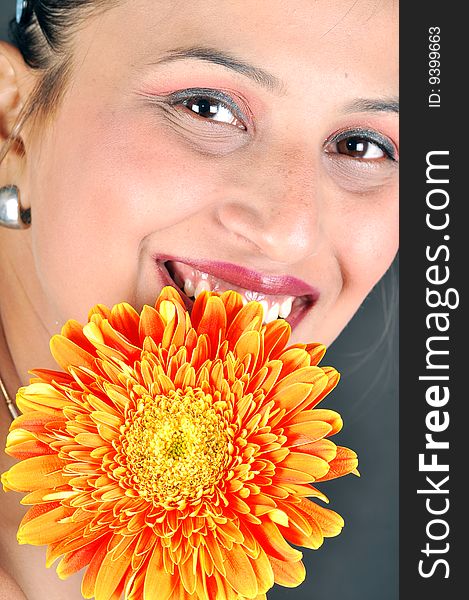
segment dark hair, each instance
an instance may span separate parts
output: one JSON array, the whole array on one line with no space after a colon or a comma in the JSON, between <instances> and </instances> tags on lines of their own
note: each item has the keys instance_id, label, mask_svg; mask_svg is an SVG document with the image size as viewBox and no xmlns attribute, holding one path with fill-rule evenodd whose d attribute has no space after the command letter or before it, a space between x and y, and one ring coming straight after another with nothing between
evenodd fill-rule
<instances>
[{"instance_id":1,"label":"dark hair","mask_svg":"<svg viewBox=\"0 0 469 600\"><path fill-rule=\"evenodd\" d=\"M119 0L114 0L111 4L110 0L29 0L26 14L19 24L13 18L9 24L9 39L20 51L26 64L33 69L40 72L40 77L29 99L25 104L9 139L0 153L0 163L9 150L14 139L27 121L40 116L46 118L52 114L58 105L69 80L73 58L71 47L74 35L87 18L116 5Z\"/></svg>"}]
</instances>

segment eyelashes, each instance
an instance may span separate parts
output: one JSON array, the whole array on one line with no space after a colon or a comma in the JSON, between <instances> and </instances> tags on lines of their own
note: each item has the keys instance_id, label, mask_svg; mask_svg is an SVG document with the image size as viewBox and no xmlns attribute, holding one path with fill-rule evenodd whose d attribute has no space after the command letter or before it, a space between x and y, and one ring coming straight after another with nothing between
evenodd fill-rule
<instances>
[{"instance_id":1,"label":"eyelashes","mask_svg":"<svg viewBox=\"0 0 469 600\"><path fill-rule=\"evenodd\" d=\"M239 130L248 131L249 124L252 119L247 106L241 108L233 98L220 90L216 90L207 88L187 88L189 89L180 90L171 94L166 97L166 101L169 106L174 108L180 106L185 108L188 112L192 113L193 118L201 120L208 120L223 124L234 126Z\"/></svg>"},{"instance_id":2,"label":"eyelashes","mask_svg":"<svg viewBox=\"0 0 469 600\"><path fill-rule=\"evenodd\" d=\"M397 152L393 143L386 137L376 131L363 128L354 128L340 131L334 134L324 142L324 148L327 153L332 153L366 161L375 161L389 159L394 162L397 162Z\"/></svg>"}]
</instances>

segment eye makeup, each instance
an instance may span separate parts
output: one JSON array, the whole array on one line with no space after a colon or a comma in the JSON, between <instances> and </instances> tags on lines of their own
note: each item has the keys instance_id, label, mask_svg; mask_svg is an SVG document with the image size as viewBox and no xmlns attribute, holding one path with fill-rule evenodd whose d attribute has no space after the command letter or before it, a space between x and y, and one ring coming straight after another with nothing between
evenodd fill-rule
<instances>
[{"instance_id":1,"label":"eye makeup","mask_svg":"<svg viewBox=\"0 0 469 600\"><path fill-rule=\"evenodd\" d=\"M331 145L336 145L340 142L352 138L362 140L368 143L374 144L380 148L384 153L386 158L398 163L398 154L395 146L390 139L375 130L366 128L352 128L350 129L343 129L335 133L326 140L324 144L325 151L329 154L338 154L344 157L348 157L357 160L365 161L369 159L351 156L328 150ZM374 160L378 159L370 159Z\"/></svg>"},{"instance_id":2,"label":"eye makeup","mask_svg":"<svg viewBox=\"0 0 469 600\"><path fill-rule=\"evenodd\" d=\"M367 127L343 127L328 137L323 144L325 169L332 181L341 189L351 194L366 195L377 193L385 186L394 185L399 164L397 148L391 139L373 128ZM367 149L363 156L359 156L369 143L373 146ZM365 154L370 154L371 158L367 158ZM347 150L348 141L351 145Z\"/></svg>"},{"instance_id":3,"label":"eye makeup","mask_svg":"<svg viewBox=\"0 0 469 600\"><path fill-rule=\"evenodd\" d=\"M241 109L231 96L222 91L208 88L188 88L183 90L179 90L170 94L165 97L167 103L171 106L175 106L182 105L187 106L187 102L192 99L205 99L215 101L228 108L237 119L242 122L244 129L247 129L247 123L252 121L252 117L247 107Z\"/></svg>"},{"instance_id":4,"label":"eye makeup","mask_svg":"<svg viewBox=\"0 0 469 600\"><path fill-rule=\"evenodd\" d=\"M140 94L146 101L165 110L176 116L178 111L182 116L183 112L197 123L197 121L203 125L209 123L243 131L254 131L254 120L247 101L238 94L227 90L199 87L190 87L167 93L153 94L145 92ZM198 103L191 100L204 100L221 106L225 114L229 111L233 116L233 122L228 122L202 115L194 106ZM210 108L210 116L215 117L219 111Z\"/></svg>"},{"instance_id":5,"label":"eye makeup","mask_svg":"<svg viewBox=\"0 0 469 600\"><path fill-rule=\"evenodd\" d=\"M151 109L159 109L155 113L161 124L166 127L191 149L201 156L225 156L243 147L252 139L250 135L253 131L251 112L246 102L237 94L228 94L226 90L216 89L205 87L190 87L174 91L156 94L147 92L138 94Z\"/></svg>"}]
</instances>

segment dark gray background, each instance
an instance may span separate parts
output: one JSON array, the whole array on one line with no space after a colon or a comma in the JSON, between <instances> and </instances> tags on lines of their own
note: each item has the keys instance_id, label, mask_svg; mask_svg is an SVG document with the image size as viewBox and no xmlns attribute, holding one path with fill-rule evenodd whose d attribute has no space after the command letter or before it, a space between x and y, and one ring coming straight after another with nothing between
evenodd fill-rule
<instances>
[{"instance_id":1,"label":"dark gray background","mask_svg":"<svg viewBox=\"0 0 469 600\"><path fill-rule=\"evenodd\" d=\"M398 600L398 418L397 373L398 351L397 328L397 273L398 261L365 302L354 319L327 353L324 364L332 364L342 373L342 380L338 387L322 404L343 414L345 425L343 432L334 438L335 442L352 448L359 453L361 478L351 476L321 485L331 501L329 507L339 512L345 518L346 526L340 536L326 541L319 551L304 550L304 559L307 569L307 580L300 588L288 589L277 586L268 594L269 600L309 600L322 597L331 600ZM0 39L7 39L7 21L14 16L15 0L0 0Z\"/></svg>"}]
</instances>

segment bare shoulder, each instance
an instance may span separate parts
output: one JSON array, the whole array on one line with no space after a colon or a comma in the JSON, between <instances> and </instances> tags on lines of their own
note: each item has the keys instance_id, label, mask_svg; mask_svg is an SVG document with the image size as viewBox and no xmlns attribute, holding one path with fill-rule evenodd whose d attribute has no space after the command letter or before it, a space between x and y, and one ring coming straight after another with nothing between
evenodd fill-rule
<instances>
[{"instance_id":1,"label":"bare shoulder","mask_svg":"<svg viewBox=\"0 0 469 600\"><path fill-rule=\"evenodd\" d=\"M0 600L28 600L24 594L21 589L18 585L4 570L0 565Z\"/></svg>"}]
</instances>

